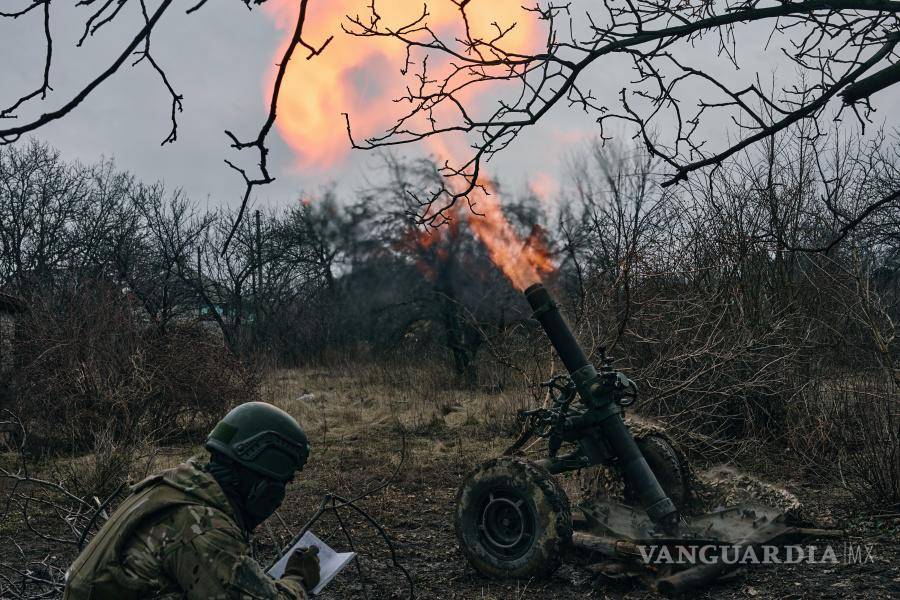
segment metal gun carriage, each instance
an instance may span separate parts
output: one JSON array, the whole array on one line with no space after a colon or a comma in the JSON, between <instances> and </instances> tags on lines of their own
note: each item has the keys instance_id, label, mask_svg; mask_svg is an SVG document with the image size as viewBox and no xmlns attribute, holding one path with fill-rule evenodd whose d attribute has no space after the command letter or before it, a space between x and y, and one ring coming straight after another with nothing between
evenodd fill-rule
<instances>
[{"instance_id":1,"label":"metal gun carriage","mask_svg":"<svg viewBox=\"0 0 900 600\"><path fill-rule=\"evenodd\" d=\"M503 455L477 466L465 479L456 497L455 528L461 549L477 572L494 577L531 578L549 575L559 567L566 553L580 548L619 561L641 562L640 547L664 547L674 550L709 545L748 546L775 542L795 534L829 534L821 531L792 527L779 509L754 504L742 505L703 515L685 516L681 511L690 496L688 466L666 437L652 433L635 439L622 415L635 401L638 386L623 373L614 369L602 350L599 370L589 361L547 290L539 282L525 290L526 298L568 373L546 381L552 402L547 407L519 412L524 432ZM607 466L624 479L625 503L605 497L587 499L574 509L555 475L599 465ZM735 565L712 564L684 565L653 573L653 584L660 592L675 593L717 578ZM533 437L546 439L546 457L532 461L515 454Z\"/></svg>"}]
</instances>

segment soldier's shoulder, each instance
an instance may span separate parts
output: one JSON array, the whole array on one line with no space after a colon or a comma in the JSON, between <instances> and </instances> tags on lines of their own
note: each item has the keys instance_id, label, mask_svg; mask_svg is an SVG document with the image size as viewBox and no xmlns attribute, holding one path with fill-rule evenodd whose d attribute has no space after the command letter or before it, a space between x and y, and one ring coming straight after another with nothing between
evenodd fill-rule
<instances>
[{"instance_id":1,"label":"soldier's shoulder","mask_svg":"<svg viewBox=\"0 0 900 600\"><path fill-rule=\"evenodd\" d=\"M147 502L160 508L150 520L150 529L157 535L163 534L167 538L173 537L186 541L212 530L218 530L227 535L239 538L245 537L229 503L213 477L192 460L151 476L135 486L135 493L145 492Z\"/></svg>"},{"instance_id":2,"label":"soldier's shoulder","mask_svg":"<svg viewBox=\"0 0 900 600\"><path fill-rule=\"evenodd\" d=\"M188 530L194 535L199 535L208 531L216 530L243 536L242 531L233 517L217 506L199 503L193 503L177 506L160 517L157 523L162 526L183 530Z\"/></svg>"},{"instance_id":3,"label":"soldier's shoulder","mask_svg":"<svg viewBox=\"0 0 900 600\"><path fill-rule=\"evenodd\" d=\"M198 457L193 457L175 466L158 472L149 476L132 486L131 491L136 492L151 486L166 484L188 492L201 488L207 487L215 481L213 477L202 466Z\"/></svg>"},{"instance_id":4,"label":"soldier's shoulder","mask_svg":"<svg viewBox=\"0 0 900 600\"><path fill-rule=\"evenodd\" d=\"M224 493L213 476L202 467L194 458L172 468L161 471L148 477L132 487L132 494L149 491L154 498L167 498L176 503L190 503L210 505L226 512L232 511L231 507Z\"/></svg>"}]
</instances>

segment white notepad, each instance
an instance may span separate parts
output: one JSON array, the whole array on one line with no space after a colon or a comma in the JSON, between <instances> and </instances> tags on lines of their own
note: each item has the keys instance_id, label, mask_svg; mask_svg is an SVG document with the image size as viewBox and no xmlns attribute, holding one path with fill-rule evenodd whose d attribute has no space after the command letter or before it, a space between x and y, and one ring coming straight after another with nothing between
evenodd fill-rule
<instances>
[{"instance_id":1,"label":"white notepad","mask_svg":"<svg viewBox=\"0 0 900 600\"><path fill-rule=\"evenodd\" d=\"M320 581L316 587L308 592L313 595L319 594L326 586L347 564L350 560L356 556L356 552L337 552L310 531L307 531L268 571L268 575L274 578L282 577L289 558L296 549L314 546L319 547Z\"/></svg>"}]
</instances>

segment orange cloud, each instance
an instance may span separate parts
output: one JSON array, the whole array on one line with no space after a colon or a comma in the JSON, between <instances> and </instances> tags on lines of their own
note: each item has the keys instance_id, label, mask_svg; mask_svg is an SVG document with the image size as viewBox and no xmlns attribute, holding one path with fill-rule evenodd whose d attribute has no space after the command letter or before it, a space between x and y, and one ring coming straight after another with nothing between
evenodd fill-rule
<instances>
[{"instance_id":1,"label":"orange cloud","mask_svg":"<svg viewBox=\"0 0 900 600\"><path fill-rule=\"evenodd\" d=\"M341 113L351 114L354 137L358 139L382 132L411 107L408 103L392 101L411 84L410 77L421 68L415 63L406 77L400 73L406 59L406 46L392 38L361 38L348 35L339 27L348 14L367 20L369 0L332 0L311 3L303 38L315 46L332 34L334 39L323 53L308 61L296 56L288 68L279 99L277 125L278 131L294 152L301 167L318 168L339 165L351 150ZM482 216L467 214L473 231L486 246L492 259L519 289L540 280L540 274L554 269L547 250L536 235L523 240L504 216L498 194L489 183L481 182L487 193L476 189L469 197ZM496 36L497 28L505 29L515 22L516 26L500 43L506 50L526 52L541 44L543 32L533 13L523 10L520 0L476 0L466 4L466 13L472 37L490 39ZM452 40L464 35L464 27L458 5L451 0L426 0L428 26L443 39ZM383 29L397 28L419 18L423 3L393 1L376 3ZM296 20L297 3L292 0L272 0L263 6L286 36L276 56L280 61ZM451 141L440 137L428 137L425 141L440 161L449 159L458 163L467 154L449 149ZM453 68L449 60L437 54L429 58L429 79L446 78ZM467 91L456 97L468 103L477 101L476 91ZM440 119L454 118L452 111L436 115ZM270 91L274 70L266 83ZM422 57L413 55L412 60L417 63ZM482 87L495 88L497 83Z\"/></svg>"},{"instance_id":2,"label":"orange cloud","mask_svg":"<svg viewBox=\"0 0 900 600\"><path fill-rule=\"evenodd\" d=\"M328 167L340 164L347 157L350 147L341 112L350 114L356 139L383 132L410 108L408 103L394 101L409 85L413 85L412 74L420 68L421 56L412 56L414 64L406 77L400 72L405 63L406 47L402 42L388 37L362 38L349 35L340 26L347 25L346 15L359 16L363 22L368 22L370 0L330 0L310 2L303 37L312 45L318 45L330 35L335 36L326 51L310 60L305 60L300 47L287 71L279 101L277 129L295 153L301 167ZM496 28L516 24L500 45L509 50L528 51L539 38L537 22L533 14L522 9L520 0L477 0L465 5L472 36L490 39L496 35ZM463 23L458 6L450 0L428 0L424 3L396 1L376 3L382 29L396 28L415 20L427 5L429 27L444 39L452 40L463 35ZM272 0L263 5L264 10L285 34L275 57L276 62L281 59L296 21L298 4L295 0ZM434 52L429 59L429 77L438 80L450 73L450 61ZM270 92L275 73L273 68L266 80L266 94ZM460 97L468 102L475 99L466 91ZM439 117L456 118L448 106L447 112ZM425 40L427 33L421 32L417 36Z\"/></svg>"}]
</instances>

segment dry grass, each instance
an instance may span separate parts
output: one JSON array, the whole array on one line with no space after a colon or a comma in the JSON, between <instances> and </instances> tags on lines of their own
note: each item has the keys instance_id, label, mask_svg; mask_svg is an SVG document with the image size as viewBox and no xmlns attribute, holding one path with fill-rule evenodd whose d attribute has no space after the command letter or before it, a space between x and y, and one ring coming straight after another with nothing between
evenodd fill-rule
<instances>
[{"instance_id":1,"label":"dry grass","mask_svg":"<svg viewBox=\"0 0 900 600\"><path fill-rule=\"evenodd\" d=\"M393 428L400 426L413 438L423 438L421 451L448 452L446 439L465 439L478 447L469 456L485 456L502 451L519 431L515 413L521 409L535 406L540 402L525 385L498 392L462 389L453 385L452 375L408 364L388 368L378 364L365 363L342 367L274 370L263 379L260 398L283 408L301 420L314 444L327 449L351 440L371 438L377 431L394 438ZM760 468L766 461L790 464L794 472L800 466L809 478L847 487L863 499L874 487L883 496L881 504L891 505L892 488L896 486L896 465L890 466L898 451L896 417L887 425L883 417L875 429L872 402L863 402L848 392L846 379L839 390L832 385L807 386L807 393L793 403L785 416L783 442L772 441L764 457L755 452L749 462L726 456L728 463ZM886 383L869 379L855 386L880 392L880 401L896 406L896 397L890 394ZM716 456L693 453L691 462L709 467ZM750 438L733 442L745 446L758 446ZM871 484L872 471L878 471L877 485ZM885 435L872 433L888 426ZM573 493L576 486L563 483ZM542 447L539 443L531 452L539 452ZM876 397L867 393L866 401ZM877 504L867 500L867 507Z\"/></svg>"},{"instance_id":2,"label":"dry grass","mask_svg":"<svg viewBox=\"0 0 900 600\"><path fill-rule=\"evenodd\" d=\"M299 419L313 439L325 437L336 439L359 434L375 427L398 423L405 429L414 433L426 432L435 428L467 428L474 434L513 433L517 430L515 416L517 411L531 405L533 401L528 390L523 388L493 393L456 388L448 381L450 377L436 371L423 369L408 365L386 368L373 363L346 367L273 370L263 381L260 391L260 398L284 409Z\"/></svg>"},{"instance_id":3,"label":"dry grass","mask_svg":"<svg viewBox=\"0 0 900 600\"><path fill-rule=\"evenodd\" d=\"M291 487L278 516L257 533L259 557L271 557L310 516L328 491L351 497L391 477L400 461L401 437L405 442L405 460L391 485L360 503L364 509L387 528L401 562L412 571L421 598L510 598L522 596L521 583L484 580L471 571L456 547L453 520L456 490L473 465L502 452L515 436L515 410L538 403L526 387L495 393L454 388L451 376L409 365L386 368L371 364L350 366L271 370L263 379L259 398L281 407L297 417L308 430L313 446L310 462ZM342 517L362 558L371 597L405 597L405 580L391 565L383 540L359 516L348 513ZM129 473L132 478L173 465L202 450L201 446L176 446L137 453ZM71 471L86 481L116 459L113 446L76 458L59 458L42 465L42 470ZM568 581L557 578L530 584L526 597L553 598L585 591ZM341 527L331 515L315 526L315 532L339 549L349 547ZM360 597L358 582L349 573L338 578L329 588L324 598ZM35 556L46 556L51 548L44 540L18 540ZM19 525L12 513L6 521L0 519L0 540L12 537ZM560 481L576 504L581 492L577 474ZM71 549L53 554L64 567L73 556ZM643 592L626 588L629 597L646 598ZM530 451L541 452L540 443Z\"/></svg>"}]
</instances>

